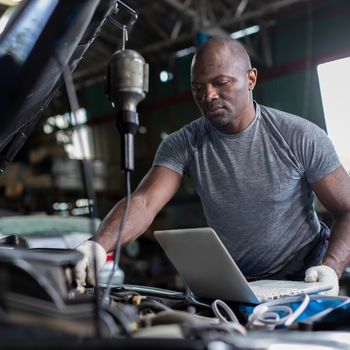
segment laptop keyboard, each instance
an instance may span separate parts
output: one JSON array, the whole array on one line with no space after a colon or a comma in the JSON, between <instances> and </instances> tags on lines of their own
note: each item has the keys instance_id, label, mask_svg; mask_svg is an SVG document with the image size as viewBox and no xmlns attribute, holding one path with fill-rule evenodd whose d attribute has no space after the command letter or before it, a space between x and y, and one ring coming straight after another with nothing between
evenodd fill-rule
<instances>
[{"instance_id":1,"label":"laptop keyboard","mask_svg":"<svg viewBox=\"0 0 350 350\"><path fill-rule=\"evenodd\" d=\"M259 299L264 300L268 300L277 299L284 296L295 295L303 293L303 290L299 288L295 288L273 287L267 287L255 286L251 286L252 289Z\"/></svg>"}]
</instances>

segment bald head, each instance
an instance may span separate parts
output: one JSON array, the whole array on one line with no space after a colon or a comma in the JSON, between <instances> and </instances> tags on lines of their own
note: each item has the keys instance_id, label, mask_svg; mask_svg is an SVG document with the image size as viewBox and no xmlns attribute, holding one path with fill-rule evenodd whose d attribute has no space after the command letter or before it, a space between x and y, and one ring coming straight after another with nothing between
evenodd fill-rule
<instances>
[{"instance_id":1,"label":"bald head","mask_svg":"<svg viewBox=\"0 0 350 350\"><path fill-rule=\"evenodd\" d=\"M255 86L257 75L257 70L251 67L250 58L242 44L237 41L226 38L216 38L210 40L198 50L192 61L191 72L191 83L194 100L202 113L210 122L215 127L222 132L227 133L236 133L242 131L247 127L254 117L255 111L252 92Z\"/></svg>"},{"instance_id":2,"label":"bald head","mask_svg":"<svg viewBox=\"0 0 350 350\"><path fill-rule=\"evenodd\" d=\"M201 61L202 59L206 59L206 57L223 50L228 50L232 59L232 63L239 63L244 70L251 69L251 63L250 58L246 50L242 44L238 41L230 38L210 38L204 45L199 48L193 58L191 68L192 70L197 61Z\"/></svg>"}]
</instances>

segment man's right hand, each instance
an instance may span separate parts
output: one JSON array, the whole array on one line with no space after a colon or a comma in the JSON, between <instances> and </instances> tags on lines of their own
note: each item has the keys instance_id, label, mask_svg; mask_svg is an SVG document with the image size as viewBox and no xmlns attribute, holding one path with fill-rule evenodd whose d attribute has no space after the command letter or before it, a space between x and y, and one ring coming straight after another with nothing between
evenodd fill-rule
<instances>
[{"instance_id":1,"label":"man's right hand","mask_svg":"<svg viewBox=\"0 0 350 350\"><path fill-rule=\"evenodd\" d=\"M136 191L132 194L125 232L122 240L122 244L135 239L147 230L156 215L172 197L175 193L180 185L182 176L175 171L162 166L153 166L141 182ZM115 205L104 219L95 236L94 237L99 240L100 244L90 240L75 248L84 255L83 259L76 264L75 271L75 279L79 290L83 291L86 285L95 285L93 262L93 247L95 248L97 261L97 270L99 270L106 261L106 251L113 251L117 241L119 231L125 208L125 198Z\"/></svg>"},{"instance_id":2,"label":"man's right hand","mask_svg":"<svg viewBox=\"0 0 350 350\"><path fill-rule=\"evenodd\" d=\"M83 258L76 264L75 269L75 279L77 284L77 288L80 292L84 291L86 285L91 286L95 286L94 265L94 252L96 255L97 272L105 264L107 256L105 249L101 245L94 241L88 240L83 243L76 248L76 250L83 254Z\"/></svg>"}]
</instances>

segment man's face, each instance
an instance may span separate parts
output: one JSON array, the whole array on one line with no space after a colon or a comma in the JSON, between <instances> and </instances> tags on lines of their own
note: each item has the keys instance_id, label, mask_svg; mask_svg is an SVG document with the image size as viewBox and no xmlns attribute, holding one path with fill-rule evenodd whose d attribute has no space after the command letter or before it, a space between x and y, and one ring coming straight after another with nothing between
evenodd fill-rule
<instances>
[{"instance_id":1,"label":"man's face","mask_svg":"<svg viewBox=\"0 0 350 350\"><path fill-rule=\"evenodd\" d=\"M256 70L251 68L241 60L235 58L231 50L222 45L211 45L202 52L196 57L192 67L191 81L193 96L195 101L203 115L209 120L214 127L223 132L235 132L244 122L245 118L248 118L251 111L252 101L252 95L251 91L255 85L256 77Z\"/></svg>"}]
</instances>

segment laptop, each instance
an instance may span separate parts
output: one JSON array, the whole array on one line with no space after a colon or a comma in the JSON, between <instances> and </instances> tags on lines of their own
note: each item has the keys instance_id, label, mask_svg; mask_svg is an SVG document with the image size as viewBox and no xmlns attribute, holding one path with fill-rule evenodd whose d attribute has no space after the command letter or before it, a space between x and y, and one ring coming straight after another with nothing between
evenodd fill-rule
<instances>
[{"instance_id":1,"label":"laptop","mask_svg":"<svg viewBox=\"0 0 350 350\"><path fill-rule=\"evenodd\" d=\"M191 229L187 229L155 231L154 236L161 246L170 260L195 296L202 298L213 299L221 299L230 301L257 304L286 296L302 294L306 293L311 294L331 289L330 285L322 282L308 283L301 281L269 280L261 280L252 282L248 282L227 250L215 232L212 228L195 228Z\"/></svg>"}]
</instances>

